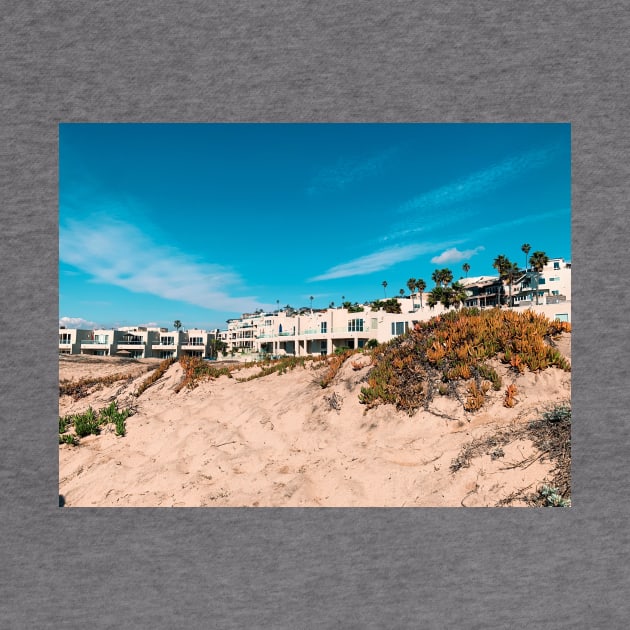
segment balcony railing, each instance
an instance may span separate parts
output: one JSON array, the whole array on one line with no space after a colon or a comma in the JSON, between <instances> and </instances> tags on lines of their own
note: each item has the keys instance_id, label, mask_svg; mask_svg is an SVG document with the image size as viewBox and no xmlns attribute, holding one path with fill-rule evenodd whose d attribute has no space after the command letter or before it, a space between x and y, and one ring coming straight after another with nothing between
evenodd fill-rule
<instances>
[{"instance_id":1,"label":"balcony railing","mask_svg":"<svg viewBox=\"0 0 630 630\"><path fill-rule=\"evenodd\" d=\"M110 341L100 340L82 340L80 345L110 345Z\"/></svg>"},{"instance_id":2,"label":"balcony railing","mask_svg":"<svg viewBox=\"0 0 630 630\"><path fill-rule=\"evenodd\" d=\"M146 343L144 340L123 340L118 342L118 345L142 345Z\"/></svg>"}]
</instances>

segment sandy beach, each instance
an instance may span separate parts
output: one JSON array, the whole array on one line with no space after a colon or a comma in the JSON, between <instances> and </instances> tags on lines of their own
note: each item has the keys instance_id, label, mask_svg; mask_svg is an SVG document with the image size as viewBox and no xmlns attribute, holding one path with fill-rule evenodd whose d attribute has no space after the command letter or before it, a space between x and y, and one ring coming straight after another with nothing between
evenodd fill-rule
<instances>
[{"instance_id":1,"label":"sandy beach","mask_svg":"<svg viewBox=\"0 0 630 630\"><path fill-rule=\"evenodd\" d=\"M115 374L129 375L129 379L98 388L82 399L60 396L59 414L64 415L107 406L112 400L136 410L126 421L126 436L116 436L111 424L100 434L81 438L79 446L59 445L59 489L66 506L298 506L302 507L451 506L492 506L519 489L534 489L549 476L553 465L538 454L530 439L514 439L500 449L482 448L464 467L452 467L467 444L537 418L549 405L570 399L570 373L555 368L515 376L497 362L496 369L517 386L517 404L512 408L503 407L504 392L493 392L488 403L478 412L465 412L458 401L438 396L429 407L410 416L387 404L368 410L359 401L359 393L370 367L367 355L346 361L331 384L323 390L312 364L244 382L224 376L175 392L183 376L179 362L172 365L161 378L138 397L133 395L157 361L108 358L60 357L60 381ZM249 366L232 374L240 379L257 372L259 368ZM570 358L570 335L562 335L560 350Z\"/></svg>"}]
</instances>

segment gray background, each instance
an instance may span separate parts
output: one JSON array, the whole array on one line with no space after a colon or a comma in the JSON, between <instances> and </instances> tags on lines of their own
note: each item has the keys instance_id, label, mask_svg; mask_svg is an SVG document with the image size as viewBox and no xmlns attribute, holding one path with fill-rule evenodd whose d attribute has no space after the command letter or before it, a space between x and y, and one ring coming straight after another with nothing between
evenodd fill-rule
<instances>
[{"instance_id":1,"label":"gray background","mask_svg":"<svg viewBox=\"0 0 630 630\"><path fill-rule=\"evenodd\" d=\"M498 3L312 2L28 2L2 4L0 176L2 180L1 441L0 628L562 628L625 628L628 619L627 390L628 231L624 213L628 197L628 11L625 2L502 2ZM55 417L57 413L57 123L62 121L570 121L573 140L573 350L573 509L505 509L59 509Z\"/></svg>"}]
</instances>

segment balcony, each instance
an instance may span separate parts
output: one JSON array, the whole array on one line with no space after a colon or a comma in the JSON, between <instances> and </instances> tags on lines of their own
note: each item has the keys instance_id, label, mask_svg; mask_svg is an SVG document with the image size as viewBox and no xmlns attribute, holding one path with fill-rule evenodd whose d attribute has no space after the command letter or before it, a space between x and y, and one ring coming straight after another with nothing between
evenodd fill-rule
<instances>
[{"instance_id":1,"label":"balcony","mask_svg":"<svg viewBox=\"0 0 630 630\"><path fill-rule=\"evenodd\" d=\"M80 345L103 346L108 346L112 344L107 340L82 340Z\"/></svg>"}]
</instances>

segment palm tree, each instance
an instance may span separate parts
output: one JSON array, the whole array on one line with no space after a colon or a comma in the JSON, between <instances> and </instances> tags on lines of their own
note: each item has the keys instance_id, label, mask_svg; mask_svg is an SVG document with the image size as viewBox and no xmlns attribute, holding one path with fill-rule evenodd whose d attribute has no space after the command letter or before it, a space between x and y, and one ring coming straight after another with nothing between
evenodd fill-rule
<instances>
[{"instance_id":1,"label":"palm tree","mask_svg":"<svg viewBox=\"0 0 630 630\"><path fill-rule=\"evenodd\" d=\"M540 274L545 266L549 261L548 256L544 252L540 251L536 251L530 256L529 262L532 268L536 273L536 304L539 305L539 298L538 291Z\"/></svg>"},{"instance_id":2,"label":"palm tree","mask_svg":"<svg viewBox=\"0 0 630 630\"><path fill-rule=\"evenodd\" d=\"M531 248L530 244L526 243L521 246L521 250L525 255L525 271L527 271L527 258Z\"/></svg>"},{"instance_id":3,"label":"palm tree","mask_svg":"<svg viewBox=\"0 0 630 630\"><path fill-rule=\"evenodd\" d=\"M417 281L416 279L415 287L419 294L420 300L420 307L423 308L422 303L422 293L426 288L426 282L422 279L418 279Z\"/></svg>"},{"instance_id":4,"label":"palm tree","mask_svg":"<svg viewBox=\"0 0 630 630\"><path fill-rule=\"evenodd\" d=\"M470 265L468 263L464 263L462 267L462 268L466 275L466 279L467 277L468 273L470 269Z\"/></svg>"},{"instance_id":5,"label":"palm tree","mask_svg":"<svg viewBox=\"0 0 630 630\"><path fill-rule=\"evenodd\" d=\"M182 324L180 320L175 320L173 324L174 328L178 331L182 326Z\"/></svg>"},{"instance_id":6,"label":"palm tree","mask_svg":"<svg viewBox=\"0 0 630 630\"><path fill-rule=\"evenodd\" d=\"M388 285L387 281L383 281L382 284L382 285L384 289L385 299L386 297L386 289Z\"/></svg>"},{"instance_id":7,"label":"palm tree","mask_svg":"<svg viewBox=\"0 0 630 630\"><path fill-rule=\"evenodd\" d=\"M312 311L312 305L314 297L314 296L311 295L309 299L310 299L310 307Z\"/></svg>"},{"instance_id":8,"label":"palm tree","mask_svg":"<svg viewBox=\"0 0 630 630\"><path fill-rule=\"evenodd\" d=\"M495 259L492 265L498 272L501 283L499 297L499 305L501 305L501 288L503 287L503 283L508 267L510 267L512 263L509 260L505 255L498 255Z\"/></svg>"},{"instance_id":9,"label":"palm tree","mask_svg":"<svg viewBox=\"0 0 630 630\"><path fill-rule=\"evenodd\" d=\"M439 303L444 301L444 291L441 286L436 284L436 287L430 291L427 299L427 303L430 309L432 309Z\"/></svg>"},{"instance_id":10,"label":"palm tree","mask_svg":"<svg viewBox=\"0 0 630 630\"><path fill-rule=\"evenodd\" d=\"M414 295L414 291L416 287L416 279L414 278L409 278L407 282L407 286L410 292L411 297L412 301L412 310L414 310L414 300L413 302Z\"/></svg>"},{"instance_id":11,"label":"palm tree","mask_svg":"<svg viewBox=\"0 0 630 630\"><path fill-rule=\"evenodd\" d=\"M447 268L442 268L444 269L435 270L432 275L432 279L435 283L443 288L447 287L451 283L453 279L453 274L451 270Z\"/></svg>"},{"instance_id":12,"label":"palm tree","mask_svg":"<svg viewBox=\"0 0 630 630\"><path fill-rule=\"evenodd\" d=\"M514 262L510 262L505 271L505 278L508 284L509 290L509 306L512 307L512 287L514 280L518 277L519 273L519 268L518 264Z\"/></svg>"},{"instance_id":13,"label":"palm tree","mask_svg":"<svg viewBox=\"0 0 630 630\"><path fill-rule=\"evenodd\" d=\"M399 291L399 295L400 293L401 299L403 297L405 293L404 289L401 288Z\"/></svg>"},{"instance_id":14,"label":"palm tree","mask_svg":"<svg viewBox=\"0 0 630 630\"><path fill-rule=\"evenodd\" d=\"M467 297L466 290L464 286L458 282L454 282L451 287L452 295L451 293L450 299L452 304L457 310L463 304Z\"/></svg>"}]
</instances>

